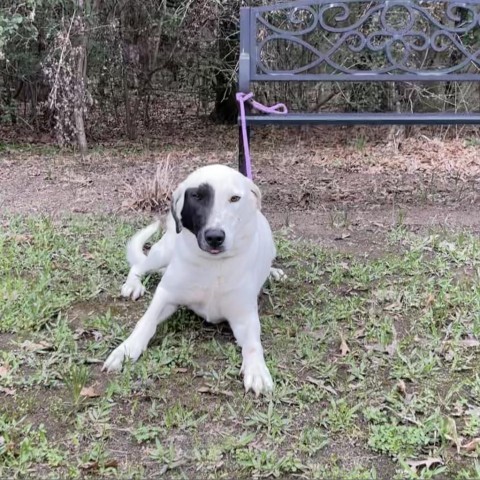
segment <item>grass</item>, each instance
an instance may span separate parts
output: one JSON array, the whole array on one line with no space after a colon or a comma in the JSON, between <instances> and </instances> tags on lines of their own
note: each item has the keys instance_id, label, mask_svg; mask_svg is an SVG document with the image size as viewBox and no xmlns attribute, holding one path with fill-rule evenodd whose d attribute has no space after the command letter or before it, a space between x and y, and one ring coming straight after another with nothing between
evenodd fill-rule
<instances>
[{"instance_id":1,"label":"grass","mask_svg":"<svg viewBox=\"0 0 480 480\"><path fill-rule=\"evenodd\" d=\"M138 226L120 218L76 215L55 221L47 218L10 217L0 233L0 476L10 478L30 476L59 478L97 477L140 478L163 475L169 478L258 478L373 479L480 478L477 452L480 435L480 301L478 277L480 269L480 240L468 233L433 232L423 236L413 235L401 224L388 235L394 253L371 259L336 253L308 243L291 240L287 231L278 235L278 263L289 273L288 281L267 285L260 301L264 348L276 386L274 394L258 399L244 394L239 372L242 359L228 327L207 325L184 309L161 327L152 345L136 364L128 364L120 375L106 375L99 370L108 352L125 337L146 307L151 296L134 303L118 299L119 288L128 271L123 246ZM150 294L159 278L150 278L148 284ZM436 458L430 465L420 461Z\"/></svg>"}]
</instances>

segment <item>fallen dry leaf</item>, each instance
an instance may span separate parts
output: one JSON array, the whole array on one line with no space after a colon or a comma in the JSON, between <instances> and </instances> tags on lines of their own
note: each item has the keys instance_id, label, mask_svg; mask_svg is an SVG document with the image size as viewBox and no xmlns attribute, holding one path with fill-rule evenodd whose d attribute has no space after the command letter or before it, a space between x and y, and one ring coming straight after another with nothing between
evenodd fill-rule
<instances>
[{"instance_id":1,"label":"fallen dry leaf","mask_svg":"<svg viewBox=\"0 0 480 480\"><path fill-rule=\"evenodd\" d=\"M365 328L360 328L355 331L354 336L357 339L364 338L365 336Z\"/></svg>"},{"instance_id":2,"label":"fallen dry leaf","mask_svg":"<svg viewBox=\"0 0 480 480\"><path fill-rule=\"evenodd\" d=\"M94 471L99 469L101 464L97 461L91 461L93 462L88 462L82 465L80 465L80 469L86 471ZM111 460L106 460L102 465L103 468L117 468L118 466L118 461L114 459L109 459Z\"/></svg>"},{"instance_id":3,"label":"fallen dry leaf","mask_svg":"<svg viewBox=\"0 0 480 480\"><path fill-rule=\"evenodd\" d=\"M86 471L97 470L99 467L99 463L96 461L91 461L93 462L88 462L84 464L80 465L80 469Z\"/></svg>"},{"instance_id":4,"label":"fallen dry leaf","mask_svg":"<svg viewBox=\"0 0 480 480\"><path fill-rule=\"evenodd\" d=\"M310 376L307 376L305 380L321 388L334 395L338 395L336 391L331 387L327 385L321 380L316 379Z\"/></svg>"},{"instance_id":5,"label":"fallen dry leaf","mask_svg":"<svg viewBox=\"0 0 480 480\"><path fill-rule=\"evenodd\" d=\"M183 367L178 367L174 369L174 372L177 373L184 373L188 372L188 369Z\"/></svg>"},{"instance_id":6,"label":"fallen dry leaf","mask_svg":"<svg viewBox=\"0 0 480 480\"><path fill-rule=\"evenodd\" d=\"M319 327L314 330L311 329L311 327L305 327L302 331L312 337L318 340L322 340L326 337L327 333L327 329L325 328Z\"/></svg>"},{"instance_id":7,"label":"fallen dry leaf","mask_svg":"<svg viewBox=\"0 0 480 480\"><path fill-rule=\"evenodd\" d=\"M461 448L467 451L475 451L477 447L480 443L480 438L477 437L477 438L472 439L471 441L466 444L461 446Z\"/></svg>"},{"instance_id":8,"label":"fallen dry leaf","mask_svg":"<svg viewBox=\"0 0 480 480\"><path fill-rule=\"evenodd\" d=\"M80 328L79 328L75 330L74 337L75 339L86 338L92 338L96 341L98 341L102 339L103 338L103 334L99 331L91 329L87 329L87 330Z\"/></svg>"},{"instance_id":9,"label":"fallen dry leaf","mask_svg":"<svg viewBox=\"0 0 480 480\"><path fill-rule=\"evenodd\" d=\"M228 390L220 390L219 393L228 397L234 398L233 397L235 396L233 392Z\"/></svg>"},{"instance_id":10,"label":"fallen dry leaf","mask_svg":"<svg viewBox=\"0 0 480 480\"><path fill-rule=\"evenodd\" d=\"M52 349L52 344L49 343L43 340L38 343L35 343L28 340L25 340L20 346L24 349L28 351L35 352L35 351L48 350Z\"/></svg>"},{"instance_id":11,"label":"fallen dry leaf","mask_svg":"<svg viewBox=\"0 0 480 480\"><path fill-rule=\"evenodd\" d=\"M202 386L197 389L197 391L200 393L212 393L212 392L211 388L210 388L206 386Z\"/></svg>"},{"instance_id":12,"label":"fallen dry leaf","mask_svg":"<svg viewBox=\"0 0 480 480\"><path fill-rule=\"evenodd\" d=\"M427 297L426 302L427 306L429 306L433 305L435 301L435 297L431 294Z\"/></svg>"},{"instance_id":13,"label":"fallen dry leaf","mask_svg":"<svg viewBox=\"0 0 480 480\"><path fill-rule=\"evenodd\" d=\"M385 352L385 349L381 344L377 343L375 344L367 344L366 343L365 348L368 352L373 352L371 351L383 353Z\"/></svg>"},{"instance_id":14,"label":"fallen dry leaf","mask_svg":"<svg viewBox=\"0 0 480 480\"><path fill-rule=\"evenodd\" d=\"M449 349L445 351L444 357L447 362L452 362L455 357L455 352L451 349Z\"/></svg>"},{"instance_id":15,"label":"fallen dry leaf","mask_svg":"<svg viewBox=\"0 0 480 480\"><path fill-rule=\"evenodd\" d=\"M33 236L28 234L15 234L10 236L11 239L16 242L19 243L29 242L33 240Z\"/></svg>"},{"instance_id":16,"label":"fallen dry leaf","mask_svg":"<svg viewBox=\"0 0 480 480\"><path fill-rule=\"evenodd\" d=\"M401 302L397 301L396 301L389 304L384 307L384 310L389 311L397 311L401 310L402 306Z\"/></svg>"},{"instance_id":17,"label":"fallen dry leaf","mask_svg":"<svg viewBox=\"0 0 480 480\"><path fill-rule=\"evenodd\" d=\"M224 395L228 397L234 397L234 396L233 392L225 390L219 390L206 386L202 386L197 389L199 393L215 395Z\"/></svg>"},{"instance_id":18,"label":"fallen dry leaf","mask_svg":"<svg viewBox=\"0 0 480 480\"><path fill-rule=\"evenodd\" d=\"M433 465L438 464L443 465L443 460L439 457L435 457L437 458L428 458L424 460L407 460L407 464L412 468L413 473L417 473L417 469L423 467L427 469L428 469Z\"/></svg>"},{"instance_id":19,"label":"fallen dry leaf","mask_svg":"<svg viewBox=\"0 0 480 480\"><path fill-rule=\"evenodd\" d=\"M458 344L461 346L468 348L476 347L480 346L480 341L479 341L475 339L471 338L469 339L464 339L459 341Z\"/></svg>"},{"instance_id":20,"label":"fallen dry leaf","mask_svg":"<svg viewBox=\"0 0 480 480\"><path fill-rule=\"evenodd\" d=\"M396 390L397 388L398 392L402 394L402 396L405 396L406 394L406 385L404 381L403 380L399 380L399 381L396 385Z\"/></svg>"},{"instance_id":21,"label":"fallen dry leaf","mask_svg":"<svg viewBox=\"0 0 480 480\"><path fill-rule=\"evenodd\" d=\"M0 387L0 393L5 393L3 394L11 396L15 395L16 391L15 389L12 389L4 387Z\"/></svg>"},{"instance_id":22,"label":"fallen dry leaf","mask_svg":"<svg viewBox=\"0 0 480 480\"><path fill-rule=\"evenodd\" d=\"M0 377L5 377L8 373L10 369L9 367L4 365L0 365Z\"/></svg>"},{"instance_id":23,"label":"fallen dry leaf","mask_svg":"<svg viewBox=\"0 0 480 480\"><path fill-rule=\"evenodd\" d=\"M88 387L83 387L80 393L81 396L91 398L99 397L101 395L93 388L95 387L92 386Z\"/></svg>"},{"instance_id":24,"label":"fallen dry leaf","mask_svg":"<svg viewBox=\"0 0 480 480\"><path fill-rule=\"evenodd\" d=\"M340 333L341 342L340 347L341 357L346 356L350 351L350 349L342 333Z\"/></svg>"}]
</instances>

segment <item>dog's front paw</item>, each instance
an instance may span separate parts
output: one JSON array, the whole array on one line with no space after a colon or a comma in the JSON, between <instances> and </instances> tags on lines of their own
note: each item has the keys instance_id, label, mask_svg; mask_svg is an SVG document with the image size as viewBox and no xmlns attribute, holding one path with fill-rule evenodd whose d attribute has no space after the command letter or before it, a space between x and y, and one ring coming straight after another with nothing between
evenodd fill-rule
<instances>
[{"instance_id":1,"label":"dog's front paw","mask_svg":"<svg viewBox=\"0 0 480 480\"><path fill-rule=\"evenodd\" d=\"M244 362L242 366L241 373L243 373L245 391L248 392L251 388L257 397L261 393L266 393L273 390L273 381L268 369L263 359L258 359L247 362L249 363Z\"/></svg>"},{"instance_id":2,"label":"dog's front paw","mask_svg":"<svg viewBox=\"0 0 480 480\"><path fill-rule=\"evenodd\" d=\"M270 270L270 272L269 276L271 280L280 281L286 280L287 276L283 271L282 269L272 267Z\"/></svg>"},{"instance_id":3,"label":"dog's front paw","mask_svg":"<svg viewBox=\"0 0 480 480\"><path fill-rule=\"evenodd\" d=\"M131 280L133 279L128 279L123 285L121 291L121 295L126 298L131 298L134 300L136 300L145 294L146 290L142 283L141 283L139 279Z\"/></svg>"},{"instance_id":4,"label":"dog's front paw","mask_svg":"<svg viewBox=\"0 0 480 480\"><path fill-rule=\"evenodd\" d=\"M142 350L131 346L126 340L110 354L102 367L102 371L112 372L121 370L124 360L126 357L130 358L133 362L136 361L142 352Z\"/></svg>"}]
</instances>

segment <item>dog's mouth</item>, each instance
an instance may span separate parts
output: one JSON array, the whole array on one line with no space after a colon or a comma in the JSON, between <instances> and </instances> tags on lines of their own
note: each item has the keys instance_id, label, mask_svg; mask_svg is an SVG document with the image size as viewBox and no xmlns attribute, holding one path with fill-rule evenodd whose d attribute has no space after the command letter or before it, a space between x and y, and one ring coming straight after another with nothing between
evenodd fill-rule
<instances>
[{"instance_id":1,"label":"dog's mouth","mask_svg":"<svg viewBox=\"0 0 480 480\"><path fill-rule=\"evenodd\" d=\"M213 255L217 255L223 253L225 250L226 249L222 247L216 248L214 248L207 246L203 248L201 247L202 250Z\"/></svg>"},{"instance_id":2,"label":"dog's mouth","mask_svg":"<svg viewBox=\"0 0 480 480\"><path fill-rule=\"evenodd\" d=\"M226 251L226 249L224 245L219 246L217 247L213 247L207 244L201 240L199 240L198 243L199 248L203 251L212 255L219 255L224 252Z\"/></svg>"}]
</instances>

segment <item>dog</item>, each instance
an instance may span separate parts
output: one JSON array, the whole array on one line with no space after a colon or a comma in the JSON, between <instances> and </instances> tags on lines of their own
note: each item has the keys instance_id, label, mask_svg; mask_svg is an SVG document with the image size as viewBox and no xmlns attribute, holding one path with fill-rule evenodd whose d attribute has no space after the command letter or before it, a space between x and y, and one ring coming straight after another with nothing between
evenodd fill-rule
<instances>
[{"instance_id":1,"label":"dog","mask_svg":"<svg viewBox=\"0 0 480 480\"><path fill-rule=\"evenodd\" d=\"M131 269L121 291L122 296L136 299L146 293L140 278L148 273L160 271L163 275L149 306L129 337L109 355L103 367L107 372L120 370L125 357L135 362L146 348L158 325L169 317L181 306L186 306L208 322L217 323L227 320L242 351L242 368L245 391L251 390L257 395L273 390L273 381L265 362L260 336L261 332L258 309L258 296L269 275L276 280L284 278L284 272L271 267L276 251L269 223L261 212L261 194L259 188L250 180L237 171L224 165L209 165L194 171L174 191L163 237L153 246L147 256L143 252L143 245L159 228L159 221L136 233L127 245L127 256Z\"/></svg>"}]
</instances>

